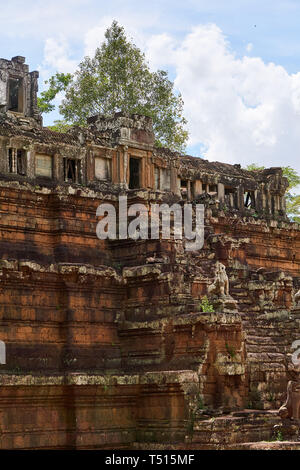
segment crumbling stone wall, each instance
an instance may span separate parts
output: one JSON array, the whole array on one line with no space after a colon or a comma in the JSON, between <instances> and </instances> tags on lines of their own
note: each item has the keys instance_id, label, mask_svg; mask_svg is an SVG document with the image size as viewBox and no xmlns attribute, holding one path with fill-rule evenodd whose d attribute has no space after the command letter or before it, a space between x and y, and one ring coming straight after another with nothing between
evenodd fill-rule
<instances>
[{"instance_id":1,"label":"crumbling stone wall","mask_svg":"<svg viewBox=\"0 0 300 470\"><path fill-rule=\"evenodd\" d=\"M39 75L38 71L29 72L29 67L25 63L25 57L17 56L10 60L0 59L0 113L6 113L11 111L21 116L32 118L38 124L42 123L41 115L38 109L37 104L38 79Z\"/></svg>"},{"instance_id":2,"label":"crumbling stone wall","mask_svg":"<svg viewBox=\"0 0 300 470\"><path fill-rule=\"evenodd\" d=\"M145 117L118 114L108 119L98 116L91 118L86 128L75 127L65 134L56 133L42 127L36 109L37 74L29 76L22 57L10 61L0 60L0 72L6 77L16 73L22 74L30 104L20 112L7 109L8 79L1 78L0 151L0 339L6 343L7 362L0 365L0 448L128 448L158 444L184 446L193 442L199 448L217 448L216 435L226 445L261 436L269 436L276 417L267 422L261 414L239 415L244 409L275 410L282 403L288 378L287 355L299 329L299 318L293 309L295 289L299 287L300 243L299 225L288 222L283 199L288 184L279 167L250 173L239 166L207 161L155 148L151 120ZM101 202L110 202L117 208L118 196L127 194L129 203L143 203L150 211L152 202L201 202L205 204L205 243L201 250L186 253L182 240L99 240L96 235L96 210ZM203 298L205 294L215 309L211 312L203 312ZM131 159L135 159L135 180L131 174ZM226 426L231 429L229 438L222 439ZM220 416L215 423L202 420ZM242 426L243 433L237 433L236 425Z\"/></svg>"}]
</instances>

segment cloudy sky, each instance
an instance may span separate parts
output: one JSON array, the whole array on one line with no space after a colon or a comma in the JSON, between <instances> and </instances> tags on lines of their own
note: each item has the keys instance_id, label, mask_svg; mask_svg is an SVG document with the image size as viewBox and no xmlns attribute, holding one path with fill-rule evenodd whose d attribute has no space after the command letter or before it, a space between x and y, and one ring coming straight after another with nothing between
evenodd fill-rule
<instances>
[{"instance_id":1,"label":"cloudy sky","mask_svg":"<svg viewBox=\"0 0 300 470\"><path fill-rule=\"evenodd\" d=\"M114 19L124 26L128 35L145 53L152 69L165 68L183 96L190 135L188 152L193 155L215 160L246 165L253 162L261 165L272 166L290 165L300 171L300 0L187 0L183 1L105 0L12 0L5 2L1 0L0 57L9 58L15 55L24 55L31 69L40 70L40 90L43 90L43 81L56 71L73 72L84 55L91 54L103 40L104 32ZM55 113L45 117L45 125L49 124L57 117Z\"/></svg>"}]
</instances>

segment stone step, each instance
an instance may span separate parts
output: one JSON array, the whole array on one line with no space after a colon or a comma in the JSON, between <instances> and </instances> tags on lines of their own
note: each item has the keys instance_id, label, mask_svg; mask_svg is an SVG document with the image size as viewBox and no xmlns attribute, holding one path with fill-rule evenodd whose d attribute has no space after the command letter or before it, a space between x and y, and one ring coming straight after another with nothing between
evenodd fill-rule
<instances>
[{"instance_id":1,"label":"stone step","mask_svg":"<svg viewBox=\"0 0 300 470\"><path fill-rule=\"evenodd\" d=\"M300 450L300 442L288 441L279 441L269 441L251 442L247 442L235 444L231 445L226 448L229 450Z\"/></svg>"},{"instance_id":2,"label":"stone step","mask_svg":"<svg viewBox=\"0 0 300 470\"><path fill-rule=\"evenodd\" d=\"M274 338L267 336L247 335L247 343L250 344L272 345L281 345L288 344L288 342L285 338L279 337Z\"/></svg>"},{"instance_id":3,"label":"stone step","mask_svg":"<svg viewBox=\"0 0 300 470\"><path fill-rule=\"evenodd\" d=\"M193 425L191 442L198 445L202 444L206 446L225 446L247 442L255 442L271 440L274 436L274 426L280 424L281 420L276 410L267 411L263 410L243 410L229 415L213 418L206 420L196 420Z\"/></svg>"},{"instance_id":4,"label":"stone step","mask_svg":"<svg viewBox=\"0 0 300 470\"><path fill-rule=\"evenodd\" d=\"M246 347L247 353L280 353L282 349L275 346L274 347L268 346L246 345L248 346Z\"/></svg>"}]
</instances>

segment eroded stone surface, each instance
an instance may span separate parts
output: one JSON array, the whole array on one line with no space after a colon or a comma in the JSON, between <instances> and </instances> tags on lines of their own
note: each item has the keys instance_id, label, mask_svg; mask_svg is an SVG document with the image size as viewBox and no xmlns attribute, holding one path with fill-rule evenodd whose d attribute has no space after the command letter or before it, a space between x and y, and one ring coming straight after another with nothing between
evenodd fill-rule
<instances>
[{"instance_id":1,"label":"eroded stone surface","mask_svg":"<svg viewBox=\"0 0 300 470\"><path fill-rule=\"evenodd\" d=\"M167 448L232 448L274 438L274 427L282 422L277 411L283 402L292 369L290 358L292 342L298 339L300 312L296 293L299 289L300 241L299 225L288 222L283 199L288 183L279 167L250 173L237 165L214 163L154 147L151 119L145 117L116 115L108 119L98 116L91 119L86 128L73 128L64 135L42 128L36 105L37 82L33 82L31 95L27 94L28 74L22 57L11 61L0 60L0 235L0 339L6 343L7 362L0 365L0 448L123 448L163 446ZM205 203L205 241L202 250L187 253L183 240L99 240L96 235L96 210L101 202L111 202L118 210L118 196L127 194L129 203L143 203L151 212L151 203ZM19 74L30 103L17 111L7 110L9 73ZM139 159L139 178L131 174L130 158ZM203 312L204 295L214 307L214 312ZM295 439L294 429L288 434Z\"/></svg>"}]
</instances>

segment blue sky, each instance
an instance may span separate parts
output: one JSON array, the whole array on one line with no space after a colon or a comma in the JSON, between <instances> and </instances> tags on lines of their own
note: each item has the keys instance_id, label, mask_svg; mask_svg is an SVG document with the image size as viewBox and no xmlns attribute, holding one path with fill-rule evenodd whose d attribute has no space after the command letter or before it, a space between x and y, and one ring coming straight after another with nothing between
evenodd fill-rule
<instances>
[{"instance_id":1,"label":"blue sky","mask_svg":"<svg viewBox=\"0 0 300 470\"><path fill-rule=\"evenodd\" d=\"M25 1L12 0L8 2L2 2L1 9L2 24L0 34L2 54L13 55L18 51L29 58L33 68L37 67L43 59L44 40L62 34L69 38L74 48L72 55L77 59L84 50L82 42L87 31L100 23L102 18L108 16L118 19L132 19L132 24L136 23L137 28L147 33L157 33L168 32L181 39L193 26L200 24L216 23L228 38L234 50L239 54L243 54L246 44L251 43L255 46L255 52L266 61L273 61L284 66L290 72L297 72L300 67L300 45L299 36L300 4L299 0L264 0L264 2L253 0L210 0L162 1L152 0L151 2L130 0L124 1L113 0L109 2L100 0L75 0L49 1L29 0Z\"/></svg>"},{"instance_id":2,"label":"blue sky","mask_svg":"<svg viewBox=\"0 0 300 470\"><path fill-rule=\"evenodd\" d=\"M190 138L188 152L210 159L245 164L254 162L268 166L290 165L300 170L299 148L300 140L300 0L266 0L262 2L254 0L166 1L72 0L25 1L13 0L1 4L0 57L10 58L15 55L24 55L31 70L38 69L40 73L40 90L44 80L57 70L73 72L84 54L92 54L95 48L103 39L104 31L114 18L120 22L137 45L143 49L152 67L167 69L185 101L185 113L189 123ZM45 117L45 124L50 124L56 114Z\"/></svg>"}]
</instances>

